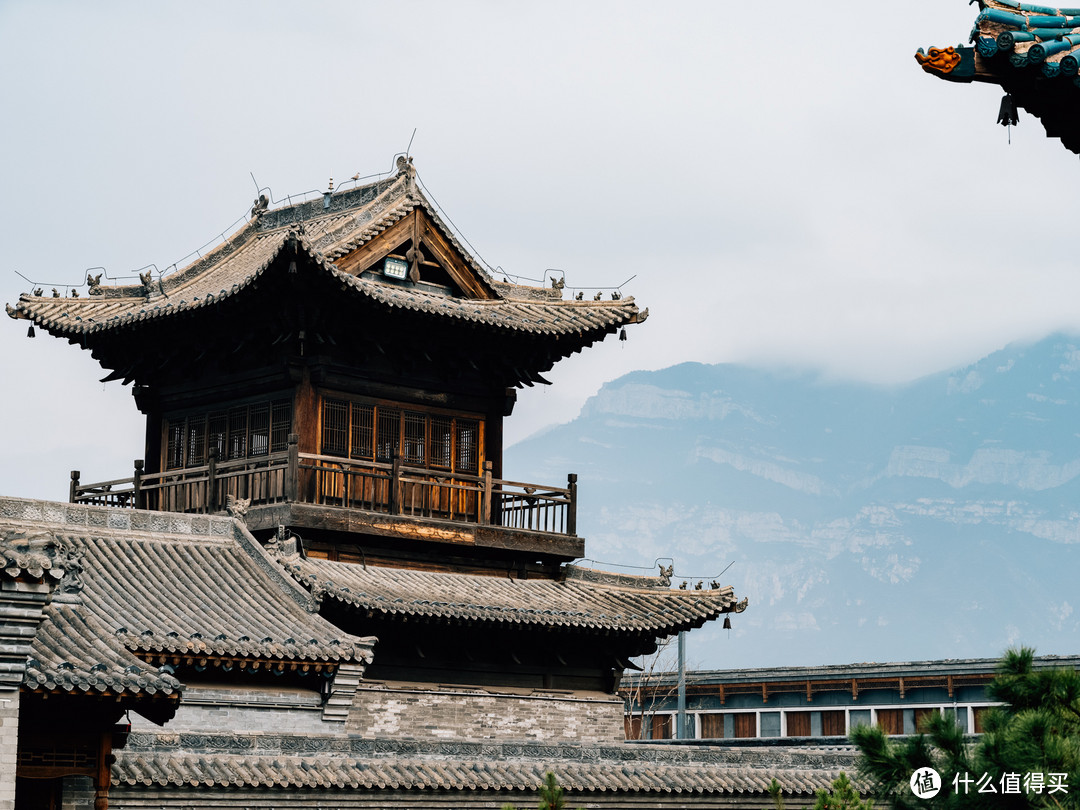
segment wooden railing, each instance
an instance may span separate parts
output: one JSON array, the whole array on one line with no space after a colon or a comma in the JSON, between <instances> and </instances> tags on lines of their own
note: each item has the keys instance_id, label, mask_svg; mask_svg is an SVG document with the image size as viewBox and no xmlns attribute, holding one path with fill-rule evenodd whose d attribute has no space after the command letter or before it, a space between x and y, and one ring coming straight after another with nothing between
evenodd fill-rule
<instances>
[{"instance_id":1,"label":"wooden railing","mask_svg":"<svg viewBox=\"0 0 1080 810\"><path fill-rule=\"evenodd\" d=\"M482 474L474 475L407 465L396 459L389 464L298 452L297 437L293 434L286 451L255 458L226 461L211 460L205 465L145 475L143 460L137 460L133 477L82 485L79 471L71 472L70 501L76 503L181 512L214 513L225 510L229 497L250 500L250 506L290 502L342 507L386 514L501 526L507 528L576 536L576 475L569 475L566 487L551 487L492 478L491 462L485 462Z\"/></svg>"}]
</instances>

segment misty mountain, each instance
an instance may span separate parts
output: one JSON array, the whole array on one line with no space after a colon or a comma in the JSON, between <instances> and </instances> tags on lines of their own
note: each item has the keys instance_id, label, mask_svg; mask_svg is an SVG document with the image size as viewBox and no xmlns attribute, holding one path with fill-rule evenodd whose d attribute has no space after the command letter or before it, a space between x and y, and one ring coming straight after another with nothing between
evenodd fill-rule
<instances>
[{"instance_id":1,"label":"misty mountain","mask_svg":"<svg viewBox=\"0 0 1080 810\"><path fill-rule=\"evenodd\" d=\"M634 372L604 385L572 422L549 429L507 449L506 467L519 480L558 482L571 472L580 474L579 532L587 539L586 554L604 568L622 562L650 567L656 558L673 557L677 579L708 582L730 566L720 579L751 601L730 632L711 625L690 635L692 664L707 667L792 665L999 655L1010 644L1034 645L1040 653L1075 653L1080 647L1080 616L1075 615L1080 550L1080 337L1056 335L1032 345L1012 345L967 367L892 387L824 380L815 375L733 365L684 364L653 372Z\"/></svg>"}]
</instances>

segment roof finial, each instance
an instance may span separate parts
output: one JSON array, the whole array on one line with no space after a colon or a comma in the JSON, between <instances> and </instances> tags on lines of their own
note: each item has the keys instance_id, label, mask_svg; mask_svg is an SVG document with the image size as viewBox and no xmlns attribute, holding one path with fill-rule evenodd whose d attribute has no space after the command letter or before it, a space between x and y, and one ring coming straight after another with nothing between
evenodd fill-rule
<instances>
[{"instance_id":1,"label":"roof finial","mask_svg":"<svg viewBox=\"0 0 1080 810\"><path fill-rule=\"evenodd\" d=\"M396 165L399 175L403 174L407 177L408 187L408 193L415 193L416 189L416 170L413 164L413 157L402 155L397 158Z\"/></svg>"}]
</instances>

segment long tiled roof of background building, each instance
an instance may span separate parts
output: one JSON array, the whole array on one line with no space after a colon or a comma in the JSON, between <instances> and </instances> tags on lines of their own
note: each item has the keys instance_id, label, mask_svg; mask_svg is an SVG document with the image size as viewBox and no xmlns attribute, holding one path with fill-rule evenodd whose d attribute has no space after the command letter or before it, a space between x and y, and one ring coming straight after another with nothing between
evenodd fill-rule
<instances>
[{"instance_id":1,"label":"long tiled roof of background building","mask_svg":"<svg viewBox=\"0 0 1080 810\"><path fill-rule=\"evenodd\" d=\"M779 780L787 793L807 795L829 786L839 771L852 768L851 748L830 747L756 751L627 744L608 746L553 744L463 742L432 743L413 741L347 739L317 740L285 736L179 735L134 733L112 769L113 785L296 788L362 788L367 789L536 791L548 770L556 773L562 787L574 793L601 792L630 792L649 794L723 794L764 793L772 777Z\"/></svg>"},{"instance_id":2,"label":"long tiled roof of background building","mask_svg":"<svg viewBox=\"0 0 1080 810\"><path fill-rule=\"evenodd\" d=\"M697 627L723 613L741 610L746 604L737 605L732 588L684 591L645 585L654 579L620 577L615 585L575 575L578 569L569 566L565 580L522 579L368 566L295 556L282 560L287 570L316 595L334 599L369 613L440 621L450 619L482 623L550 628L567 628L606 632L646 632L658 637Z\"/></svg>"},{"instance_id":3,"label":"long tiled roof of background building","mask_svg":"<svg viewBox=\"0 0 1080 810\"><path fill-rule=\"evenodd\" d=\"M547 335L600 334L644 319L631 297L618 300L561 300L561 292L493 281L458 241L405 172L392 178L330 196L326 209L322 200L283 207L254 217L222 245L182 270L141 285L93 288L88 297L72 298L24 294L8 312L12 317L27 318L56 335L92 334L208 307L227 299L256 282L279 254L293 244L306 254L318 271L332 275L353 294L386 307L465 321L498 332L516 332ZM469 264L488 298L459 297L414 287L392 285L340 271L333 262L364 245L415 210L423 210Z\"/></svg>"},{"instance_id":4,"label":"long tiled roof of background building","mask_svg":"<svg viewBox=\"0 0 1080 810\"><path fill-rule=\"evenodd\" d=\"M1001 662L1000 658L965 658L922 661L876 663L872 662L821 666L753 668L718 670L696 670L687 672L687 678L697 684L729 684L770 682L785 683L801 683L834 680L847 683L854 679L919 678L939 676L980 676L989 678L996 674ZM1049 656L1037 656L1033 662L1036 669L1057 668L1080 669L1080 656ZM650 678L676 680L677 672L652 674ZM639 676L635 673L628 673L627 678L631 683Z\"/></svg>"},{"instance_id":5,"label":"long tiled roof of background building","mask_svg":"<svg viewBox=\"0 0 1080 810\"><path fill-rule=\"evenodd\" d=\"M962 82L981 81L999 84L1011 95L1015 104L1041 119L1048 136L1060 138L1071 151L1080 152L1080 115L1077 111L1080 89L1080 7L1057 7L1006 0L979 0L980 11L970 35L971 47L930 48L929 53L920 50L916 57L927 72L949 80Z\"/></svg>"},{"instance_id":6,"label":"long tiled roof of background building","mask_svg":"<svg viewBox=\"0 0 1080 810\"><path fill-rule=\"evenodd\" d=\"M149 672L133 654L287 662L332 664L370 661L373 640L348 636L313 612L311 598L278 570L255 540L232 518L183 515L0 498L0 536L17 538L46 534L54 538L67 554L65 578L75 577L79 583L50 608L34 642L28 685L60 684L62 689L100 688L88 680L91 673L127 689L166 690L178 687L176 680Z\"/></svg>"}]
</instances>

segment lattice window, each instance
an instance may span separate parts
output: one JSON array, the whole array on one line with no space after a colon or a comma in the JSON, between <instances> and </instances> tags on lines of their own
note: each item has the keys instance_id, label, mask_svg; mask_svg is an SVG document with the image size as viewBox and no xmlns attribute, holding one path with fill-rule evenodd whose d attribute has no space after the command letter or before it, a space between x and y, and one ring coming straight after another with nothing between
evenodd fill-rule
<instances>
[{"instance_id":1,"label":"lattice window","mask_svg":"<svg viewBox=\"0 0 1080 810\"><path fill-rule=\"evenodd\" d=\"M479 420L413 411L405 411L394 406L352 402L342 399L325 398L322 403L322 432L319 451L325 455L390 463L396 452L404 464L478 474L481 457L481 426Z\"/></svg>"},{"instance_id":2,"label":"lattice window","mask_svg":"<svg viewBox=\"0 0 1080 810\"><path fill-rule=\"evenodd\" d=\"M187 418L187 426L186 439L187 445L185 466L198 466L204 464L206 460L206 415L202 414Z\"/></svg>"},{"instance_id":3,"label":"lattice window","mask_svg":"<svg viewBox=\"0 0 1080 810\"><path fill-rule=\"evenodd\" d=\"M166 469L201 466L208 462L212 451L219 460L255 457L286 450L288 436L292 428L292 404L290 399L236 406L226 411L204 412L168 420L166 424L166 439L165 462Z\"/></svg>"},{"instance_id":4,"label":"lattice window","mask_svg":"<svg viewBox=\"0 0 1080 810\"><path fill-rule=\"evenodd\" d=\"M248 409L244 406L238 406L229 410L228 459L240 459L247 457L248 421Z\"/></svg>"},{"instance_id":5,"label":"lattice window","mask_svg":"<svg viewBox=\"0 0 1080 810\"><path fill-rule=\"evenodd\" d=\"M380 462L392 462L394 452L399 450L401 430L401 413L398 409L381 407L377 410L376 427L376 460Z\"/></svg>"},{"instance_id":6,"label":"lattice window","mask_svg":"<svg viewBox=\"0 0 1080 810\"><path fill-rule=\"evenodd\" d=\"M213 450L217 459L227 459L228 417L227 411L218 411L208 414L208 451Z\"/></svg>"},{"instance_id":7,"label":"lattice window","mask_svg":"<svg viewBox=\"0 0 1080 810\"><path fill-rule=\"evenodd\" d=\"M345 456L347 451L348 443L348 404L342 401L327 400L323 405L322 414L322 455Z\"/></svg>"},{"instance_id":8,"label":"lattice window","mask_svg":"<svg viewBox=\"0 0 1080 810\"><path fill-rule=\"evenodd\" d=\"M402 451L401 456L404 463L420 466L426 465L426 438L427 418L425 414L417 412L407 411L403 413L402 428Z\"/></svg>"},{"instance_id":9,"label":"lattice window","mask_svg":"<svg viewBox=\"0 0 1080 810\"><path fill-rule=\"evenodd\" d=\"M352 403L352 443L349 454L351 458L370 460L374 460L374 437L375 411L374 406Z\"/></svg>"},{"instance_id":10,"label":"lattice window","mask_svg":"<svg viewBox=\"0 0 1080 810\"><path fill-rule=\"evenodd\" d=\"M258 405L254 405L249 408L248 420L249 432L247 455L251 457L266 455L269 453L270 439L270 403L263 403Z\"/></svg>"},{"instance_id":11,"label":"lattice window","mask_svg":"<svg viewBox=\"0 0 1080 810\"><path fill-rule=\"evenodd\" d=\"M271 443L270 452L275 453L287 450L288 444L288 437L292 431L292 402L286 399L274 401L271 405L271 426L270 431Z\"/></svg>"},{"instance_id":12,"label":"lattice window","mask_svg":"<svg viewBox=\"0 0 1080 810\"><path fill-rule=\"evenodd\" d=\"M185 431L185 420L170 421L167 427L166 450L166 469L173 469L182 467L184 462L184 454L183 443Z\"/></svg>"},{"instance_id":13,"label":"lattice window","mask_svg":"<svg viewBox=\"0 0 1080 810\"><path fill-rule=\"evenodd\" d=\"M454 435L453 420L447 417L432 416L430 420L430 430L429 463L433 468L450 469L453 464L453 439Z\"/></svg>"},{"instance_id":14,"label":"lattice window","mask_svg":"<svg viewBox=\"0 0 1080 810\"><path fill-rule=\"evenodd\" d=\"M455 468L457 472L473 474L477 474L479 470L479 424L476 420L456 419L457 433L456 463Z\"/></svg>"}]
</instances>

